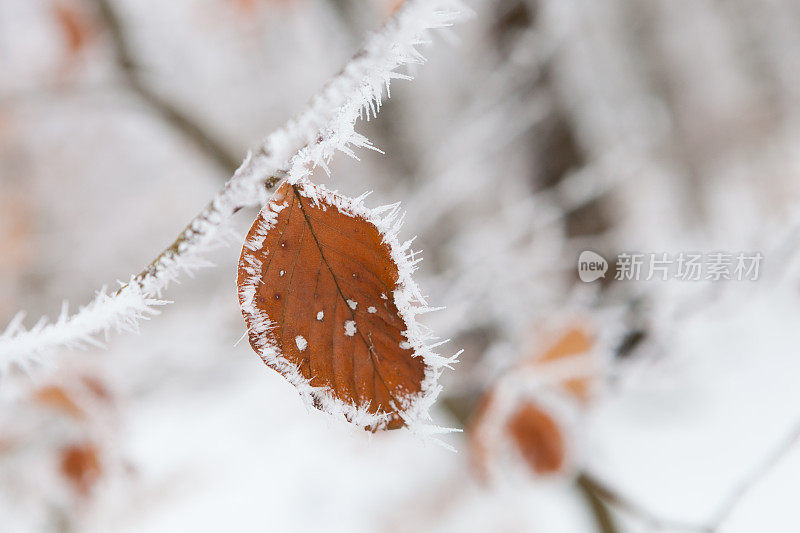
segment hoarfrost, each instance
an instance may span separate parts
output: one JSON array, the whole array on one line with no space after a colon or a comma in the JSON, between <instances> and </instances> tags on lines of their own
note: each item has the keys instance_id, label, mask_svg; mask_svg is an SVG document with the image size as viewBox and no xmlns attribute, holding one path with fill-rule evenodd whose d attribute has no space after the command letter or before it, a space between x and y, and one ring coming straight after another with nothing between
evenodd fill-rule
<instances>
[{"instance_id":1,"label":"hoarfrost","mask_svg":"<svg viewBox=\"0 0 800 533\"><path fill-rule=\"evenodd\" d=\"M301 352L305 350L307 346L307 341L303 336L299 335L295 337L295 342L297 346L297 347Z\"/></svg>"}]
</instances>

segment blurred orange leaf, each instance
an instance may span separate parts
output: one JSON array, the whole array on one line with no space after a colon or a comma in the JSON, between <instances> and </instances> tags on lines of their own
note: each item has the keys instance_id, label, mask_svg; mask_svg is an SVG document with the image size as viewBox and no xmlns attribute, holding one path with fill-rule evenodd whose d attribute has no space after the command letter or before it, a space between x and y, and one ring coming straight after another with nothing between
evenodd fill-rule
<instances>
[{"instance_id":1,"label":"blurred orange leaf","mask_svg":"<svg viewBox=\"0 0 800 533\"><path fill-rule=\"evenodd\" d=\"M567 454L567 443L560 425L553 416L533 399L516 399L511 402L499 399L503 392L491 390L481 398L469 426L469 442L471 466L481 480L485 481L489 478L491 462L509 445L525 462L533 473L540 475L554 474L565 468Z\"/></svg>"},{"instance_id":2,"label":"blurred orange leaf","mask_svg":"<svg viewBox=\"0 0 800 533\"><path fill-rule=\"evenodd\" d=\"M52 385L43 387L34 392L33 398L37 403L65 413L76 418L84 418L84 411L78 406L64 389L58 386Z\"/></svg>"},{"instance_id":3,"label":"blurred orange leaf","mask_svg":"<svg viewBox=\"0 0 800 533\"><path fill-rule=\"evenodd\" d=\"M507 429L518 450L531 469L538 474L550 474L561 470L565 462L566 452L566 445L560 429L554 419L534 404L529 402L520 405L508 421Z\"/></svg>"},{"instance_id":4,"label":"blurred orange leaf","mask_svg":"<svg viewBox=\"0 0 800 533\"><path fill-rule=\"evenodd\" d=\"M583 327L576 326L569 329L552 344L547 347L544 352L538 352L526 364L532 367L545 363L561 361L569 358L586 354L591 350L594 340ZM591 382L589 378L583 376L565 380L562 384L564 388L579 400L588 401Z\"/></svg>"},{"instance_id":5,"label":"blurred orange leaf","mask_svg":"<svg viewBox=\"0 0 800 533\"><path fill-rule=\"evenodd\" d=\"M61 472L70 482L77 491L83 495L87 495L100 477L102 473L101 465L99 460L97 451L91 443L84 443L82 444L68 446L62 449L60 466Z\"/></svg>"},{"instance_id":6,"label":"blurred orange leaf","mask_svg":"<svg viewBox=\"0 0 800 533\"><path fill-rule=\"evenodd\" d=\"M76 56L83 50L90 41L93 35L93 26L87 14L82 10L73 2L67 2L62 0L54 3L52 8L54 17L61 32L68 51L71 56Z\"/></svg>"}]
</instances>

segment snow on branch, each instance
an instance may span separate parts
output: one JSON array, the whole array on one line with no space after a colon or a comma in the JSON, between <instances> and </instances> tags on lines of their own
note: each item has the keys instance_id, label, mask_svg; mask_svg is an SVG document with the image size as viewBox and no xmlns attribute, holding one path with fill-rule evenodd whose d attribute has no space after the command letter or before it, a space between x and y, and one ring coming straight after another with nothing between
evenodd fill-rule
<instances>
[{"instance_id":1,"label":"snow on branch","mask_svg":"<svg viewBox=\"0 0 800 533\"><path fill-rule=\"evenodd\" d=\"M50 324L43 317L28 331L21 326L25 313L18 314L0 336L0 374L12 365L25 367L42 354L60 347L72 348L99 344L95 336L100 333L135 330L139 320L157 312L156 306L167 303L159 298L171 282L209 263L201 258L205 253L230 239L229 219L241 208L264 205L268 198L268 193L287 173L293 182L309 174L316 165L325 167L337 149L355 157L351 147L365 147L375 149L367 139L354 130L357 119L378 115L385 87L388 96L391 79L412 79L396 70L401 66L425 61L416 47L426 42L428 30L445 28L463 17L467 10L459 0L407 0L380 31L368 37L363 47L313 99L305 110L267 137L259 147L249 151L243 163L207 206L191 220L175 241L148 266L112 295L101 290L90 303L71 316L64 311L56 322Z\"/></svg>"},{"instance_id":2,"label":"snow on branch","mask_svg":"<svg viewBox=\"0 0 800 533\"><path fill-rule=\"evenodd\" d=\"M383 31L372 36L360 53L355 56L355 61L369 66L361 75L358 87L348 93L327 125L321 128L315 141L304 146L291 160L288 178L291 183L296 183L303 178L308 177L316 166L321 166L329 173L327 165L337 149L358 160L351 147L366 148L379 151L367 138L355 131L355 125L358 119L376 117L381 107L384 87L388 98L390 94L390 82L394 79L412 79L407 75L396 72L397 68L405 64L424 63L425 59L415 47L423 43L427 30L445 28L465 17L467 10L459 0L445 0L426 2L407 2L395 18L387 24Z\"/></svg>"}]
</instances>

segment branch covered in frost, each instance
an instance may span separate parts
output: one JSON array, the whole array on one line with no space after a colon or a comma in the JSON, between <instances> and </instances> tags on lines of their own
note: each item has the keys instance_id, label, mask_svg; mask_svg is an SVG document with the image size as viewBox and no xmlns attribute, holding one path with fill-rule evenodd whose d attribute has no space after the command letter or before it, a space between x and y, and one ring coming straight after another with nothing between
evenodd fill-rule
<instances>
[{"instance_id":1,"label":"branch covered in frost","mask_svg":"<svg viewBox=\"0 0 800 533\"><path fill-rule=\"evenodd\" d=\"M170 302L150 297L137 284L129 284L110 296L105 288L101 289L90 303L74 315L69 316L67 302L63 304L62 311L55 323L49 323L43 317L28 331L21 326L26 313L18 313L0 336L0 376L12 363L23 369L38 362L38 356L47 350L55 347L80 348L87 346L103 346L93 335L99 331L138 331L138 324L141 319L146 319L151 315L159 314L156 307Z\"/></svg>"},{"instance_id":2,"label":"branch covered in frost","mask_svg":"<svg viewBox=\"0 0 800 533\"><path fill-rule=\"evenodd\" d=\"M316 141L305 146L292 158L288 174L289 182L296 183L304 177L308 177L316 166L321 166L328 172L327 164L337 150L357 159L352 147L368 148L380 152L367 138L354 130L358 119L376 117L381 107L384 87L388 98L390 94L390 82L394 79L411 79L410 76L396 72L398 67L408 64L421 64L426 60L415 47L425 42L423 38L428 30L448 27L463 17L465 9L459 0L440 0L424 2L407 2L395 18L387 24L383 31L372 36L367 42L364 48L355 58L369 64L368 72L362 76L358 88L348 94L329 123L320 130Z\"/></svg>"},{"instance_id":3,"label":"branch covered in frost","mask_svg":"<svg viewBox=\"0 0 800 533\"><path fill-rule=\"evenodd\" d=\"M134 330L139 319L156 312L154 306L166 303L159 299L164 290L183 273L189 274L207 263L201 256L229 239L228 221L240 208L264 205L269 192L287 173L293 181L309 174L316 165L325 167L337 149L354 157L351 147L357 146L375 149L367 139L355 131L354 124L360 118L378 115L385 87L388 95L390 80L411 78L395 71L401 66L425 61L416 48L425 42L428 30L448 27L466 10L459 0L407 0L380 31L368 37L363 47L310 103L304 111L265 139L262 144L248 153L244 161L231 178L200 213L194 217L174 242L147 267L111 296L102 291L87 305L70 317L64 312L56 323L48 324L43 318L30 331L21 327L23 314L17 315L0 338L0 372L12 364L25 365L43 353L59 347L78 347L97 343L94 335L112 330Z\"/></svg>"}]
</instances>

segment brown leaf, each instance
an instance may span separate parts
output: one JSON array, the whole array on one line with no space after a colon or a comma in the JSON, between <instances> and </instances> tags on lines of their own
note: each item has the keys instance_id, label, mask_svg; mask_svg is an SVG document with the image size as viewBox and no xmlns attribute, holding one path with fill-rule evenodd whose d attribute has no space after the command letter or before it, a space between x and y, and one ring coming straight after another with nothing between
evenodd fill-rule
<instances>
[{"instance_id":1,"label":"brown leaf","mask_svg":"<svg viewBox=\"0 0 800 533\"><path fill-rule=\"evenodd\" d=\"M592 341L587 332L582 328L576 326L570 329L559 338L555 343L551 345L541 357L539 361L552 361L567 357L584 353L588 351L592 345Z\"/></svg>"},{"instance_id":2,"label":"brown leaf","mask_svg":"<svg viewBox=\"0 0 800 533\"><path fill-rule=\"evenodd\" d=\"M563 466L565 462L566 450L565 442L558 425L552 417L538 407L533 403L529 402L520 405L508 421L507 429L518 450L531 469L538 474L548 474L558 472Z\"/></svg>"},{"instance_id":3,"label":"brown leaf","mask_svg":"<svg viewBox=\"0 0 800 533\"><path fill-rule=\"evenodd\" d=\"M435 392L435 378L439 373L428 361L426 348L419 341L410 342L405 331L413 331L413 313L405 309L408 292L416 289L406 272L410 267L384 223L359 201L341 196L309 182L293 185L285 182L258 216L249 233L239 261L238 284L240 301L252 346L265 362L289 380L318 408L326 412L342 414L350 421L373 430L400 428ZM402 312L397 307L398 300L404 308ZM398 256L403 270L398 270Z\"/></svg>"},{"instance_id":4,"label":"brown leaf","mask_svg":"<svg viewBox=\"0 0 800 533\"><path fill-rule=\"evenodd\" d=\"M83 495L87 495L102 474L102 470L96 449L91 443L85 443L81 444L68 446L62 449L60 466L61 472L71 483L78 492Z\"/></svg>"},{"instance_id":5,"label":"brown leaf","mask_svg":"<svg viewBox=\"0 0 800 533\"><path fill-rule=\"evenodd\" d=\"M538 353L527 363L534 367L540 364L562 360L586 354L590 351L594 343L594 339L586 329L580 326L575 326L569 329L552 344L546 347L544 353ZM562 387L580 401L585 402L589 400L591 381L587 376L563 380Z\"/></svg>"},{"instance_id":6,"label":"brown leaf","mask_svg":"<svg viewBox=\"0 0 800 533\"><path fill-rule=\"evenodd\" d=\"M548 475L566 471L569 449L564 430L565 419L553 417L559 411L554 411L553 406L535 399L495 388L488 391L482 396L475 410L468 429L470 460L470 466L480 481L487 482L492 478L491 474L497 473L498 460L506 450L510 449L527 464L532 473L539 475ZM555 397L550 397L551 403Z\"/></svg>"}]
</instances>

